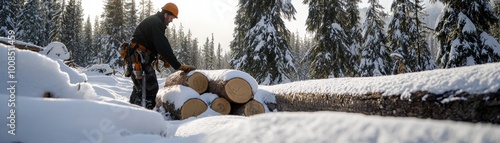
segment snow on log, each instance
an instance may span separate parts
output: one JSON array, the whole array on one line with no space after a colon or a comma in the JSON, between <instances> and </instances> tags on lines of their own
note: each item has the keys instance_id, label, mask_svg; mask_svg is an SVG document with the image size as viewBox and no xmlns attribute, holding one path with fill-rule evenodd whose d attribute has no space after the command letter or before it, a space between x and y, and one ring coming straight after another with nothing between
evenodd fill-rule
<instances>
[{"instance_id":1,"label":"snow on log","mask_svg":"<svg viewBox=\"0 0 500 143\"><path fill-rule=\"evenodd\" d=\"M180 85L173 85L164 88L158 92L156 99L156 107L159 108L163 107L166 112L170 113L171 119L180 120L185 119L191 117L197 116L201 114L207 110L208 106L204 101L199 98L199 94L194 90L189 87L184 86Z\"/></svg>"},{"instance_id":2,"label":"snow on log","mask_svg":"<svg viewBox=\"0 0 500 143\"><path fill-rule=\"evenodd\" d=\"M207 90L208 86L208 79L205 75L201 73L196 71L192 71L187 74L186 73L181 71L176 71L178 72L173 73L167 77L165 84L165 86L180 85L182 85L190 87L195 90L199 94L203 93Z\"/></svg>"},{"instance_id":3,"label":"snow on log","mask_svg":"<svg viewBox=\"0 0 500 143\"><path fill-rule=\"evenodd\" d=\"M195 71L200 72L207 76L207 77L209 80L210 81L226 81L230 80L234 78L240 78L246 81L250 85L252 94L255 94L259 88L258 85L257 81L250 75L249 74L242 71L236 70L226 69L222 69L224 70L197 70Z\"/></svg>"},{"instance_id":4,"label":"snow on log","mask_svg":"<svg viewBox=\"0 0 500 143\"><path fill-rule=\"evenodd\" d=\"M265 109L263 104L255 100L251 100L246 103L242 104L238 104L234 103L232 107L231 114L234 115L240 115L249 116L257 114L265 113L266 110Z\"/></svg>"},{"instance_id":5,"label":"snow on log","mask_svg":"<svg viewBox=\"0 0 500 143\"><path fill-rule=\"evenodd\" d=\"M447 119L459 121L480 122L500 123L500 90L499 92L479 95L475 94L450 92L445 94L435 94L427 92L413 92L409 98L401 99L401 95L389 96L383 96L382 93L373 93L355 96L350 95L334 94L297 93L291 94L276 94L277 110L282 111L336 111L360 113L371 115L426 118L439 119Z\"/></svg>"},{"instance_id":6,"label":"snow on log","mask_svg":"<svg viewBox=\"0 0 500 143\"><path fill-rule=\"evenodd\" d=\"M263 103L276 103L276 109L279 111L337 111L361 113L371 115L441 119L460 121L477 122L500 123L500 69L499 71L500 63L494 63L481 65L449 69L443 69L414 73L402 74L390 76L349 78L336 78L330 79L302 81L272 86L263 86L259 88L265 92L258 92L273 98L267 98ZM271 110L271 106L267 106Z\"/></svg>"}]
</instances>

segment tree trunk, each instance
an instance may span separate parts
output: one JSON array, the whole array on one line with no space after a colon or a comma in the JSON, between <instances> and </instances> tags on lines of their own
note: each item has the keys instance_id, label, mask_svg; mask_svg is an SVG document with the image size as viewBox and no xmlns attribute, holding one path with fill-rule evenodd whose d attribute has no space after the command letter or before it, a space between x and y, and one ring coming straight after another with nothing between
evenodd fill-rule
<instances>
[{"instance_id":1,"label":"tree trunk","mask_svg":"<svg viewBox=\"0 0 500 143\"><path fill-rule=\"evenodd\" d=\"M166 81L165 86L166 87L174 85L182 85L190 87L200 94L205 92L207 90L208 86L208 79L206 76L199 72L193 71L189 73L193 73L191 74L186 74L185 72L180 71L173 73L167 77Z\"/></svg>"},{"instance_id":2,"label":"tree trunk","mask_svg":"<svg viewBox=\"0 0 500 143\"><path fill-rule=\"evenodd\" d=\"M265 110L263 105L259 102L255 100L250 100L250 101L244 104L233 104L231 114L234 115L240 115L249 116L257 114L265 113Z\"/></svg>"},{"instance_id":3,"label":"tree trunk","mask_svg":"<svg viewBox=\"0 0 500 143\"><path fill-rule=\"evenodd\" d=\"M231 107L230 102L223 98L219 97L215 99L211 102L210 108L219 113L222 115L228 115L230 113L231 109Z\"/></svg>"},{"instance_id":4,"label":"tree trunk","mask_svg":"<svg viewBox=\"0 0 500 143\"><path fill-rule=\"evenodd\" d=\"M245 103L249 101L249 100L253 98L253 94L252 89L249 83L242 78L232 78L232 79L225 81L210 81L208 91L215 94L220 95L218 96L223 97L229 101L235 103Z\"/></svg>"},{"instance_id":5,"label":"tree trunk","mask_svg":"<svg viewBox=\"0 0 500 143\"><path fill-rule=\"evenodd\" d=\"M276 94L277 110L282 111L336 111L361 113L369 115L427 118L438 119L448 119L458 121L479 122L500 123L500 91L493 93L479 95L453 91L447 92L443 94L435 94L424 91L411 93L410 98L402 98L401 95L388 96L384 96L380 93L376 93L361 95L348 95L326 94L303 93L283 94Z\"/></svg>"},{"instance_id":6,"label":"tree trunk","mask_svg":"<svg viewBox=\"0 0 500 143\"><path fill-rule=\"evenodd\" d=\"M207 107L206 103L199 99L195 98L192 98L183 103L183 104L180 109L176 109L174 103L170 103L170 102L163 103L163 106L166 111L169 112L173 120L180 120L185 119L190 117L194 117L199 115L206 111L208 107Z\"/></svg>"}]
</instances>

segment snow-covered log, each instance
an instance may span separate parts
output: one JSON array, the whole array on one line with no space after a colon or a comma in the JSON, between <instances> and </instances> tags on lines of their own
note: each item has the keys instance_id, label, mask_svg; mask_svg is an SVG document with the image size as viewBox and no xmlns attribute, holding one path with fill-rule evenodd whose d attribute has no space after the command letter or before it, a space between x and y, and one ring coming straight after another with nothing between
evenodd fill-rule
<instances>
[{"instance_id":1,"label":"snow-covered log","mask_svg":"<svg viewBox=\"0 0 500 143\"><path fill-rule=\"evenodd\" d=\"M249 83L245 80L241 78L235 78L225 81L210 81L209 84L209 92L216 94L222 97L223 97L231 102L236 103L245 103L252 99L253 95L251 87Z\"/></svg>"},{"instance_id":2,"label":"snow-covered log","mask_svg":"<svg viewBox=\"0 0 500 143\"><path fill-rule=\"evenodd\" d=\"M275 103L277 111L336 111L362 113L369 115L427 118L438 119L445 119L458 121L479 122L500 123L500 76L499 63L494 63L475 66L450 69L444 69L415 73L402 74L390 76L350 78L337 78L331 79L302 81L286 84L271 86L261 86L267 95L276 95L264 102Z\"/></svg>"},{"instance_id":3,"label":"snow-covered log","mask_svg":"<svg viewBox=\"0 0 500 143\"><path fill-rule=\"evenodd\" d=\"M192 71L186 74L186 73L182 71L178 71L174 73L173 73L166 78L165 86L180 85L182 85L190 87L196 91L200 94L204 93L207 90L208 86L208 79L205 75L201 73L196 71Z\"/></svg>"},{"instance_id":4,"label":"snow-covered log","mask_svg":"<svg viewBox=\"0 0 500 143\"><path fill-rule=\"evenodd\" d=\"M265 113L265 109L262 103L259 102L255 100L251 100L243 104L239 104L233 103L231 113L233 115L240 115L249 116L257 114Z\"/></svg>"},{"instance_id":5,"label":"snow-covered log","mask_svg":"<svg viewBox=\"0 0 500 143\"><path fill-rule=\"evenodd\" d=\"M166 112L170 113L171 119L179 120L200 115L207 110L208 106L204 101L199 98L199 94L195 91L189 87L184 86L180 85L169 86L164 88L158 92L156 99L156 108L164 108Z\"/></svg>"},{"instance_id":6,"label":"snow-covered log","mask_svg":"<svg viewBox=\"0 0 500 143\"><path fill-rule=\"evenodd\" d=\"M223 97L227 99L228 101L238 103L244 103L250 100L258 90L258 84L256 80L249 74L242 71L236 70L225 69L221 70L196 70L202 73L208 77L209 81L209 86L207 92L213 93Z\"/></svg>"},{"instance_id":7,"label":"snow-covered log","mask_svg":"<svg viewBox=\"0 0 500 143\"><path fill-rule=\"evenodd\" d=\"M371 115L426 118L439 119L449 119L458 121L483 122L500 123L500 92L479 95L474 94L450 92L443 94L435 94L427 92L413 92L409 98L401 99L402 95L390 96L383 96L382 93L374 93L356 96L350 95L320 94L305 93L285 94L279 94L275 96L279 111L336 111L360 113Z\"/></svg>"}]
</instances>

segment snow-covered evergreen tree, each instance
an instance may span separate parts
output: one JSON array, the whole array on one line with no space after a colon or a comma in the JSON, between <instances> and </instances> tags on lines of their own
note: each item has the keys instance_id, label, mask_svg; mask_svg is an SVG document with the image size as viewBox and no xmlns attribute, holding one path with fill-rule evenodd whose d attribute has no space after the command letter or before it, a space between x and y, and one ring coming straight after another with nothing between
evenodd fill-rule
<instances>
[{"instance_id":1,"label":"snow-covered evergreen tree","mask_svg":"<svg viewBox=\"0 0 500 143\"><path fill-rule=\"evenodd\" d=\"M132 39L131 38L138 24L138 22L137 9L135 5L135 0L130 0L130 1L125 3L125 21L124 29L125 27L124 34L126 38L127 36L126 40Z\"/></svg>"},{"instance_id":2,"label":"snow-covered evergreen tree","mask_svg":"<svg viewBox=\"0 0 500 143\"><path fill-rule=\"evenodd\" d=\"M83 56L83 60L81 64L83 67L93 64L93 59L96 55L95 51L93 48L93 39L92 26L90 21L90 17L89 15L84 25L83 31L82 34L82 43L83 53L85 53Z\"/></svg>"},{"instance_id":3,"label":"snow-covered evergreen tree","mask_svg":"<svg viewBox=\"0 0 500 143\"><path fill-rule=\"evenodd\" d=\"M342 26L345 27L348 39L347 41L351 51L351 54L350 61L354 61L353 64L354 64L355 72L353 76L359 75L358 70L359 72L359 63L360 57L359 55L361 42L362 40L361 30L359 27L360 14L358 8L358 4L362 1L360 0L346 0L346 6L345 4L346 14L346 20L347 18L346 24Z\"/></svg>"},{"instance_id":4,"label":"snow-covered evergreen tree","mask_svg":"<svg viewBox=\"0 0 500 143\"><path fill-rule=\"evenodd\" d=\"M214 59L213 61L214 54L211 49L211 43L208 37L207 37L205 42L203 46L202 52L203 56L203 69L212 70L214 66Z\"/></svg>"},{"instance_id":5,"label":"snow-covered evergreen tree","mask_svg":"<svg viewBox=\"0 0 500 143\"><path fill-rule=\"evenodd\" d=\"M141 2L139 4L139 21L141 21L149 16L153 15L155 11L153 7L153 4L151 0L141 0Z\"/></svg>"},{"instance_id":6,"label":"snow-covered evergreen tree","mask_svg":"<svg viewBox=\"0 0 500 143\"><path fill-rule=\"evenodd\" d=\"M492 23L491 29L491 33L496 39L498 42L500 39L500 19L499 21ZM496 15L499 16L500 16L500 0L493 0L494 10Z\"/></svg>"},{"instance_id":7,"label":"snow-covered evergreen tree","mask_svg":"<svg viewBox=\"0 0 500 143\"><path fill-rule=\"evenodd\" d=\"M46 34L44 33L46 33L42 24L43 19L42 19L39 8L40 8L40 1L38 0L27 0L22 10L22 16L19 18L23 20L23 23L20 28L25 32L23 32L17 35L16 34L16 39L21 40L25 42L32 43L36 45L40 44L39 41L43 38L39 36Z\"/></svg>"},{"instance_id":8,"label":"snow-covered evergreen tree","mask_svg":"<svg viewBox=\"0 0 500 143\"><path fill-rule=\"evenodd\" d=\"M445 5L436 28L437 37L440 43L437 62L440 67L445 68L451 68L496 62L500 62L500 45L496 39L489 35L490 23L498 21L498 17L494 12L489 0L465 0L461 1L449 0L440 0Z\"/></svg>"},{"instance_id":9,"label":"snow-covered evergreen tree","mask_svg":"<svg viewBox=\"0 0 500 143\"><path fill-rule=\"evenodd\" d=\"M60 0L42 0L40 11L41 11L42 17L43 20L41 22L43 26L44 32L46 34L38 35L41 37L38 45L45 46L54 41L60 41L60 34L61 20L61 15L63 11L62 5Z\"/></svg>"},{"instance_id":10,"label":"snow-covered evergreen tree","mask_svg":"<svg viewBox=\"0 0 500 143\"><path fill-rule=\"evenodd\" d=\"M303 1L309 5L309 14L306 21L307 30L315 33L314 40L316 43L307 53L304 61L302 62L310 63L310 72L311 78L316 79L339 77L353 76L355 72L353 61L351 61L351 50L347 41L347 36L345 31L341 26L343 19L346 15L343 8L343 1L333 0L318 1L314 0L307 0Z\"/></svg>"},{"instance_id":11,"label":"snow-covered evergreen tree","mask_svg":"<svg viewBox=\"0 0 500 143\"><path fill-rule=\"evenodd\" d=\"M196 67L200 67L201 69L201 62L202 58L201 54L201 50L199 50L199 46L198 45L199 43L197 38L195 38L191 41L191 45L192 45L190 50L194 52L191 53L193 54L192 65Z\"/></svg>"},{"instance_id":12,"label":"snow-covered evergreen tree","mask_svg":"<svg viewBox=\"0 0 500 143\"><path fill-rule=\"evenodd\" d=\"M389 41L388 41L392 51L393 51L394 55L399 55L394 57L397 63L398 64L394 64L393 71L397 71L395 69L400 72L407 73L413 72L415 68L412 65L416 63L415 54L415 49L411 47L413 47L415 40L410 38L414 37L410 33L410 28L414 28L415 24L412 20L409 9L412 8L412 3L408 0L395 0L391 6L391 10L393 13L393 17L389 25L388 32L388 37ZM405 66L404 67L404 71L401 70L401 65ZM397 74L396 72L392 74Z\"/></svg>"},{"instance_id":13,"label":"snow-covered evergreen tree","mask_svg":"<svg viewBox=\"0 0 500 143\"><path fill-rule=\"evenodd\" d=\"M0 29L3 30L1 35L0 36L9 36L8 33L9 30L13 30L15 32L15 36L24 34L21 27L23 23L23 21L21 18L23 14L22 15L22 11L25 1L26 0L3 0L2 3L1 17L2 17L0 24Z\"/></svg>"},{"instance_id":14,"label":"snow-covered evergreen tree","mask_svg":"<svg viewBox=\"0 0 500 143\"><path fill-rule=\"evenodd\" d=\"M360 72L360 76L366 77L387 75L390 74L390 61L389 52L386 46L386 42L385 38L384 29L385 22L383 20L384 13L383 12L383 7L380 5L378 0L368 0L369 6L366 15L365 21L363 24L363 32L364 42L361 49L361 58L359 70Z\"/></svg>"},{"instance_id":15,"label":"snow-covered evergreen tree","mask_svg":"<svg viewBox=\"0 0 500 143\"><path fill-rule=\"evenodd\" d=\"M91 63L92 64L100 64L103 62L101 62L103 58L103 47L102 49L103 41L103 32L100 26L99 16L96 16L94 21L93 30L93 38L92 48L95 53L95 57L92 58Z\"/></svg>"},{"instance_id":16,"label":"snow-covered evergreen tree","mask_svg":"<svg viewBox=\"0 0 500 143\"><path fill-rule=\"evenodd\" d=\"M220 43L219 42L217 47L216 54L216 61L214 70L215 69L223 69L223 65L222 67L224 61L221 59L223 59L222 48Z\"/></svg>"},{"instance_id":17,"label":"snow-covered evergreen tree","mask_svg":"<svg viewBox=\"0 0 500 143\"><path fill-rule=\"evenodd\" d=\"M0 36L5 37L9 36L8 35L7 25L6 20L8 16L7 13L8 15L7 9L8 9L10 5L9 1L5 0L1 0L0 3L0 32Z\"/></svg>"},{"instance_id":18,"label":"snow-covered evergreen tree","mask_svg":"<svg viewBox=\"0 0 500 143\"><path fill-rule=\"evenodd\" d=\"M435 61L432 57L432 55L429 43L427 42L427 38L430 32L429 29L430 29L426 24L424 20L427 15L426 11L425 13L425 8L422 3L422 0L414 0L414 4L412 9L413 14L413 20L415 24L415 27L410 29L410 35L414 37L412 39L416 40L415 41L414 43L416 51L416 65L414 62L416 69L413 71L421 71L432 70L438 67L435 62Z\"/></svg>"},{"instance_id":19,"label":"snow-covered evergreen tree","mask_svg":"<svg viewBox=\"0 0 500 143\"><path fill-rule=\"evenodd\" d=\"M81 7L81 1L79 0L69 0L67 5L65 7L64 12L62 16L62 25L61 42L66 45L66 46L71 54L71 58L77 65L82 64L83 60L84 51L81 47L81 35L83 19L82 17L83 15L83 11Z\"/></svg>"},{"instance_id":20,"label":"snow-covered evergreen tree","mask_svg":"<svg viewBox=\"0 0 500 143\"><path fill-rule=\"evenodd\" d=\"M124 8L122 0L106 0L105 3L104 12L102 16L104 22L100 26L104 33L103 42L102 49L103 47L103 59L102 59L104 63L108 63L110 66L115 67L122 66L118 48L121 44L123 42L128 40L125 35L124 28Z\"/></svg>"},{"instance_id":21,"label":"snow-covered evergreen tree","mask_svg":"<svg viewBox=\"0 0 500 143\"><path fill-rule=\"evenodd\" d=\"M184 62L185 64L192 65L196 65L196 59L198 58L196 50L193 50L193 43L192 34L191 30L188 30L188 33L186 37L185 36L185 41L183 41L184 43L182 47L186 52L186 59L181 62Z\"/></svg>"},{"instance_id":22,"label":"snow-covered evergreen tree","mask_svg":"<svg viewBox=\"0 0 500 143\"><path fill-rule=\"evenodd\" d=\"M189 34L185 36L182 36L185 34L180 35L183 37L179 37L182 38L179 40L180 46L177 50L176 55L179 61L180 62L185 64L192 59L191 56L189 48L191 43L189 41L191 37L191 33L187 33ZM183 31L182 33L184 33Z\"/></svg>"},{"instance_id":23,"label":"snow-covered evergreen tree","mask_svg":"<svg viewBox=\"0 0 500 143\"><path fill-rule=\"evenodd\" d=\"M395 0L392 5L391 10L393 13L393 18L389 25L389 29L388 36L390 45L394 54L402 56L402 58L397 60L402 64L395 64L397 67L393 67L393 72L397 68L402 72L403 72L400 66L404 64L404 73L415 72L434 69L435 67L434 63L431 57L430 50L428 44L425 39L427 34L427 30L428 28L423 21L423 16L425 15L423 6L421 6L419 0L414 1L406 0Z\"/></svg>"},{"instance_id":24,"label":"snow-covered evergreen tree","mask_svg":"<svg viewBox=\"0 0 500 143\"><path fill-rule=\"evenodd\" d=\"M289 20L294 19L295 9L289 0L240 0L238 13L236 18L235 38L232 45L235 57L231 60L231 64L234 68L248 73L254 77L258 83L265 85L271 85L289 82L296 76L296 69L293 56L291 53L288 41L289 33L284 24L283 18ZM239 15L243 17L238 18Z\"/></svg>"}]
</instances>

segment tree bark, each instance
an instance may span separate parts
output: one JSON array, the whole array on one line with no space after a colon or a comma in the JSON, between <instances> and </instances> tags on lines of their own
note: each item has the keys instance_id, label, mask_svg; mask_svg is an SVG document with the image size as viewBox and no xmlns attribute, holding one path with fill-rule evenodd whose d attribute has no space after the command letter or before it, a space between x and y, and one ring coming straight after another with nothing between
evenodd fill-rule
<instances>
[{"instance_id":1,"label":"tree bark","mask_svg":"<svg viewBox=\"0 0 500 143\"><path fill-rule=\"evenodd\" d=\"M399 117L413 117L439 119L446 119L458 121L477 122L500 123L500 91L493 93L479 95L453 91L447 92L443 94L435 94L424 91L411 93L410 98L402 98L401 95L384 96L380 93L376 93L361 95L349 95L327 94L304 93L282 94L276 94L277 110L282 111L336 111L361 113L369 115L394 116Z\"/></svg>"},{"instance_id":2,"label":"tree bark","mask_svg":"<svg viewBox=\"0 0 500 143\"><path fill-rule=\"evenodd\" d=\"M250 101L244 104L232 104L232 108L231 113L233 115L240 115L249 116L257 114L265 113L265 110L263 105L259 102L255 100L250 100Z\"/></svg>"},{"instance_id":3,"label":"tree bark","mask_svg":"<svg viewBox=\"0 0 500 143\"><path fill-rule=\"evenodd\" d=\"M223 98L219 97L215 99L211 102L210 108L219 113L222 115L228 115L230 113L231 109L231 107L230 102Z\"/></svg>"},{"instance_id":4,"label":"tree bark","mask_svg":"<svg viewBox=\"0 0 500 143\"><path fill-rule=\"evenodd\" d=\"M209 81L208 93L209 92L219 95L221 97L223 97L229 101L235 103L245 103L252 99L253 98L253 94L252 89L249 83L242 78L232 78L232 79L225 81Z\"/></svg>"},{"instance_id":5,"label":"tree bark","mask_svg":"<svg viewBox=\"0 0 500 143\"><path fill-rule=\"evenodd\" d=\"M208 107L207 107L206 103L199 99L195 98L192 98L183 103L183 104L180 109L176 109L174 103L170 103L170 102L163 103L163 106L166 111L169 112L173 120L180 120L185 119L190 117L194 117L199 115L206 111Z\"/></svg>"},{"instance_id":6,"label":"tree bark","mask_svg":"<svg viewBox=\"0 0 500 143\"><path fill-rule=\"evenodd\" d=\"M208 78L200 72L193 71L192 70L193 74L189 75L184 72L180 71L173 73L166 78L165 88L166 87L174 85L182 85L190 87L200 94L205 92L208 88Z\"/></svg>"}]
</instances>

